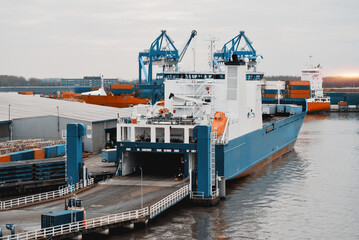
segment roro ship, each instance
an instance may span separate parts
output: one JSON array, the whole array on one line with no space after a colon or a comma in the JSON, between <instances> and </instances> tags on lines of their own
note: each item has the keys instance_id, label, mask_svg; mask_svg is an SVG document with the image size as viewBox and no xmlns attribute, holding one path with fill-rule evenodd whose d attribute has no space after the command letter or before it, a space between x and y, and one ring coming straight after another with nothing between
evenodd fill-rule
<instances>
[{"instance_id":1,"label":"roro ship","mask_svg":"<svg viewBox=\"0 0 359 240\"><path fill-rule=\"evenodd\" d=\"M223 194L223 183L234 178L244 177L253 173L292 150L306 114L307 108L306 100L292 102L288 101L280 101L275 104L262 103L262 87L265 81L260 77L248 78L247 72L252 62L233 54L233 59L225 64L225 73L203 72L176 72L164 73L164 103L158 102L152 106L133 106L132 117L123 117L119 116L117 126L117 158L116 162L117 174L121 176L129 175L141 169L141 172L174 175L190 181L191 199L213 199ZM264 76L259 74L253 76Z\"/></svg>"}]
</instances>

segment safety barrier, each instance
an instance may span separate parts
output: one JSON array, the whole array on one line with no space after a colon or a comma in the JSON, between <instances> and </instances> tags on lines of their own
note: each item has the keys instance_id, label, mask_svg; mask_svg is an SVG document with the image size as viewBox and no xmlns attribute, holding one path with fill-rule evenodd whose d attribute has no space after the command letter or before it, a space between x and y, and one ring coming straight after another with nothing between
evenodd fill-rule
<instances>
[{"instance_id":1,"label":"safety barrier","mask_svg":"<svg viewBox=\"0 0 359 240\"><path fill-rule=\"evenodd\" d=\"M85 184L81 183L70 185L59 187L59 189L57 190L43 193L27 196L10 200L0 201L0 210L8 210L14 207L16 207L27 204L44 201L50 199L52 199L64 196L68 194L76 191L83 188ZM93 185L94 183L94 179L92 178L87 181L87 186Z\"/></svg>"},{"instance_id":2,"label":"safety barrier","mask_svg":"<svg viewBox=\"0 0 359 240\"><path fill-rule=\"evenodd\" d=\"M77 233L81 234L81 231L88 229L92 229L108 225L144 218L148 217L152 218L156 216L171 206L175 204L184 198L189 194L189 185L186 185L151 206L136 210L115 214L85 220L71 223L37 230L25 232L17 234L0 237L0 240L28 240L50 238L54 236L59 236L66 235L72 233Z\"/></svg>"},{"instance_id":3,"label":"safety barrier","mask_svg":"<svg viewBox=\"0 0 359 240\"><path fill-rule=\"evenodd\" d=\"M169 195L158 202L150 206L150 216L151 220L153 218L168 208L181 200L186 197L189 193L189 185L185 185L187 186L184 186L175 192Z\"/></svg>"},{"instance_id":4,"label":"safety barrier","mask_svg":"<svg viewBox=\"0 0 359 240\"><path fill-rule=\"evenodd\" d=\"M71 233L76 232L80 232L81 230L90 229L112 224L138 219L148 215L148 207L142 209L115 214L110 215L86 220L83 221L79 221L68 224L61 225L53 227L45 228L37 230L11 235L0 238L0 239L5 240L14 240L12 239L21 240L25 240L40 239L49 238L55 236L60 236Z\"/></svg>"}]
</instances>

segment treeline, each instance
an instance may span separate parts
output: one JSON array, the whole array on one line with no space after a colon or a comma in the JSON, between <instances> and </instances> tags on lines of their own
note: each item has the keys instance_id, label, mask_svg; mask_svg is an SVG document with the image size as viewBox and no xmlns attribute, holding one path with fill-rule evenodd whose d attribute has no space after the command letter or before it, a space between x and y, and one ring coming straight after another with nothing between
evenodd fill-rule
<instances>
[{"instance_id":1,"label":"treeline","mask_svg":"<svg viewBox=\"0 0 359 240\"><path fill-rule=\"evenodd\" d=\"M14 76L8 75L0 75L0 87L2 86L6 87L7 86L60 86L61 84L60 79L45 79L31 78L27 79L23 77ZM335 76L331 77L323 77L323 88L334 88L355 87L359 87L359 77L348 77ZM281 80L283 81L288 80L299 80L302 78L299 76L289 76L291 75L285 76L281 75L279 76L265 76L265 79L270 81ZM131 81L119 79L119 84L133 84L139 81Z\"/></svg>"},{"instance_id":2,"label":"treeline","mask_svg":"<svg viewBox=\"0 0 359 240\"><path fill-rule=\"evenodd\" d=\"M323 87L326 88L336 88L355 87L359 87L359 77L342 77L339 76L335 77L324 77L323 80Z\"/></svg>"},{"instance_id":3,"label":"treeline","mask_svg":"<svg viewBox=\"0 0 359 240\"><path fill-rule=\"evenodd\" d=\"M329 77L324 77L323 80L323 88L338 88L355 87L359 87L359 77L348 77L336 76L333 76ZM274 81L283 80L281 81L290 80L299 80L302 78L299 76L265 76L265 79L270 81Z\"/></svg>"},{"instance_id":4,"label":"treeline","mask_svg":"<svg viewBox=\"0 0 359 240\"><path fill-rule=\"evenodd\" d=\"M45 79L31 78L27 79L23 77L14 76L6 75L0 75L0 86L47 86L59 86L60 84L60 80L58 79Z\"/></svg>"}]
</instances>

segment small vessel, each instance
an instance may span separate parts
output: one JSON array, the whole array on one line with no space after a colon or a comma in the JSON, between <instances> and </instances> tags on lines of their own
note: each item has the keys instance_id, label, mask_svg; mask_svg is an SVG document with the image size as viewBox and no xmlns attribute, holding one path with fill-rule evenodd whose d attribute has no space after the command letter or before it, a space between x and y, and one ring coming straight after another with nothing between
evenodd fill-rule
<instances>
[{"instance_id":1,"label":"small vessel","mask_svg":"<svg viewBox=\"0 0 359 240\"><path fill-rule=\"evenodd\" d=\"M178 72L164 73L164 103L159 102L153 106L134 106L131 117L119 117L117 127L117 153L116 166L118 175L126 175L134 173L139 169L148 174L161 174L171 176L183 176L183 181L190 181L191 198L207 199L216 198L219 194L219 186L223 186L223 181L246 176L255 172L291 150L294 145L306 114L306 103L305 99L298 100L296 105L292 102L273 104L262 104L261 90L264 83L263 74L253 74L249 77L247 71L251 62L246 58L238 59L237 55L233 55L233 60L225 63L225 73L205 72ZM145 115L139 108L145 109Z\"/></svg>"},{"instance_id":2,"label":"small vessel","mask_svg":"<svg viewBox=\"0 0 359 240\"><path fill-rule=\"evenodd\" d=\"M117 84L111 85L109 90L110 91L106 92L103 86L103 76L101 76L101 86L98 90L87 92L81 94L84 101L89 104L94 104L98 105L114 107L123 108L130 107L139 104L148 104L151 100L150 98L140 97L135 96L136 92L135 86L130 84Z\"/></svg>"}]
</instances>

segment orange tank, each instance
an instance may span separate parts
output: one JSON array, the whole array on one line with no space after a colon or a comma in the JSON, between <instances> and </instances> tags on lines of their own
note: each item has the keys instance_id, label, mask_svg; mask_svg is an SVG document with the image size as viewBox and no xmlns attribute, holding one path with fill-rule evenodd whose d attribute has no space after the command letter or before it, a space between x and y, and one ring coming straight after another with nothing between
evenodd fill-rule
<instances>
[{"instance_id":1,"label":"orange tank","mask_svg":"<svg viewBox=\"0 0 359 240\"><path fill-rule=\"evenodd\" d=\"M217 138L219 136L224 132L227 121L227 119L226 115L222 112L216 112L214 116L214 120L213 120L211 132L216 133Z\"/></svg>"},{"instance_id":2,"label":"orange tank","mask_svg":"<svg viewBox=\"0 0 359 240\"><path fill-rule=\"evenodd\" d=\"M330 102L309 102L307 103L308 105L308 110L306 111L311 112L312 112L328 110L330 109Z\"/></svg>"},{"instance_id":3,"label":"orange tank","mask_svg":"<svg viewBox=\"0 0 359 240\"><path fill-rule=\"evenodd\" d=\"M143 98L137 98L132 95L134 94L125 94L119 95L107 94L106 96L96 95L82 95L83 98L86 103L90 104L94 104L98 105L115 107L122 108L128 107L139 104L147 104L150 100L151 99Z\"/></svg>"}]
</instances>

